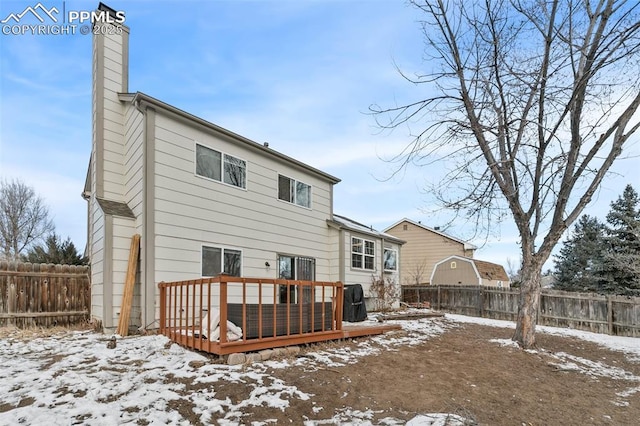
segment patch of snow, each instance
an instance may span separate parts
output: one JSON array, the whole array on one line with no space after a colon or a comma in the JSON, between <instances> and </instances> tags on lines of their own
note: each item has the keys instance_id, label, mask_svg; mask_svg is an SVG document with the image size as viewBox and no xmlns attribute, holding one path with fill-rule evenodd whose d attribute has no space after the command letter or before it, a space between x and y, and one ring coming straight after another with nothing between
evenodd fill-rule
<instances>
[{"instance_id":1,"label":"patch of snow","mask_svg":"<svg viewBox=\"0 0 640 426\"><path fill-rule=\"evenodd\" d=\"M636 376L632 373L617 367L610 366L600 362L590 360L562 352L548 354L559 361L558 363L551 362L550 364L555 366L560 369L577 371L592 377L607 377L616 380L635 381L640 382L640 377Z\"/></svg>"},{"instance_id":2,"label":"patch of snow","mask_svg":"<svg viewBox=\"0 0 640 426\"><path fill-rule=\"evenodd\" d=\"M405 426L463 426L468 423L467 419L455 414L439 413L432 413L428 414L423 414L415 417L407 422Z\"/></svg>"},{"instance_id":3,"label":"patch of snow","mask_svg":"<svg viewBox=\"0 0 640 426\"><path fill-rule=\"evenodd\" d=\"M510 339L490 339L489 341L493 343L496 343L501 346L506 347L512 347L519 348L519 347L518 343Z\"/></svg>"},{"instance_id":4,"label":"patch of snow","mask_svg":"<svg viewBox=\"0 0 640 426\"><path fill-rule=\"evenodd\" d=\"M547 326L536 326L536 330L547 334L574 337L583 340L592 342L612 350L625 353L630 361L636 362L640 362L640 339L633 337L613 336L585 331L565 328L559 328ZM453 322L472 323L494 327L515 329L515 323L511 321L496 320L453 314L446 314L445 318Z\"/></svg>"},{"instance_id":5,"label":"patch of snow","mask_svg":"<svg viewBox=\"0 0 640 426\"><path fill-rule=\"evenodd\" d=\"M478 323L495 327L514 328L514 322L493 320L454 315L448 315L444 318L387 322L401 325L402 330L375 337L353 340L349 345L321 346L296 358L266 361L251 365L234 366L212 363L209 358L175 345L162 335L119 338L115 349L107 349L108 336L87 332L73 332L46 338L35 338L29 341L11 337L0 340L0 392L6 410L0 413L0 424L117 424L136 423L139 419L151 420L153 424L186 424L187 420L173 408L178 400L191 404L194 412L203 423L234 424L244 423L244 413L251 407L262 406L287 411L292 400L313 400L314 396L271 375L270 371L298 365L309 371L340 368L358 362L363 357L422 343L466 322ZM615 404L626 405L629 397L640 393L640 378L620 368L562 353L551 354L556 368L571 369L593 377L608 377L632 383L632 387L618 393ZM640 361L640 339L607 336L573 330L538 327L542 332L582 338L625 353ZM308 425L339 424L370 425L378 413L372 410L360 411L345 407L334 412L332 418L304 421ZM464 424L465 420L455 414L419 414L406 424L415 426ZM230 386L242 387L235 400L220 395ZM376 422L385 425L402 425L405 421L389 417ZM516 344L507 339L494 339L495 344L510 347ZM275 419L267 419L253 424L275 424ZM325 412L323 407L313 405L314 413Z\"/></svg>"}]
</instances>

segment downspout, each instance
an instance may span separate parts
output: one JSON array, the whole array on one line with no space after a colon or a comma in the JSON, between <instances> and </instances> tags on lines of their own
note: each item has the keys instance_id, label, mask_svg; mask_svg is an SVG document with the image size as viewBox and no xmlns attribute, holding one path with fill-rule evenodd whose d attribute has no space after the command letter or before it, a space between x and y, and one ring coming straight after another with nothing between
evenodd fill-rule
<instances>
[{"instance_id":1,"label":"downspout","mask_svg":"<svg viewBox=\"0 0 640 426\"><path fill-rule=\"evenodd\" d=\"M87 202L87 213L86 240L84 252L84 256L90 260L90 246L89 248L90 241L91 229L90 231L91 223L91 211L90 196L90 192L88 195L86 191L83 191L81 194L82 198Z\"/></svg>"}]
</instances>

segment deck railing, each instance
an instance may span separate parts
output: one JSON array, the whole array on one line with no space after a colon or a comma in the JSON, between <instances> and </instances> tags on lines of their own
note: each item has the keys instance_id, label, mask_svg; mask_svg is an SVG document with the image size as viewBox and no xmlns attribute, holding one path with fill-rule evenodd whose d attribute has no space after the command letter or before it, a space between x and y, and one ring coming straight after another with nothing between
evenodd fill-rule
<instances>
[{"instance_id":1,"label":"deck railing","mask_svg":"<svg viewBox=\"0 0 640 426\"><path fill-rule=\"evenodd\" d=\"M232 277L224 276L175 282L163 282L159 284L160 294L160 332L181 345L219 355L342 338L342 323L344 288L341 282L326 282ZM231 339L237 325L242 330L238 340Z\"/></svg>"}]
</instances>

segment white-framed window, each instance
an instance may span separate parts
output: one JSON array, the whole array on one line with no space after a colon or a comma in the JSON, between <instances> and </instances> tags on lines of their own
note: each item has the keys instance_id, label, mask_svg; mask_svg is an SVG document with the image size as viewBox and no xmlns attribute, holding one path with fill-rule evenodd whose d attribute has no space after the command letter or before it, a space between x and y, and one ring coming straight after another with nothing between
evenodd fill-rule
<instances>
[{"instance_id":1,"label":"white-framed window","mask_svg":"<svg viewBox=\"0 0 640 426\"><path fill-rule=\"evenodd\" d=\"M355 237L351 237L351 246L352 268L356 269L373 270L375 269L375 242L373 241Z\"/></svg>"},{"instance_id":2,"label":"white-framed window","mask_svg":"<svg viewBox=\"0 0 640 426\"><path fill-rule=\"evenodd\" d=\"M383 254L384 271L397 271L397 257L398 253L397 250L389 248L385 248Z\"/></svg>"},{"instance_id":3,"label":"white-framed window","mask_svg":"<svg viewBox=\"0 0 640 426\"><path fill-rule=\"evenodd\" d=\"M202 276L217 276L223 273L232 276L241 276L242 266L242 254L241 250L235 249L202 245Z\"/></svg>"},{"instance_id":4,"label":"white-framed window","mask_svg":"<svg viewBox=\"0 0 640 426\"><path fill-rule=\"evenodd\" d=\"M457 263L454 261L453 260L450 264L450 269L456 269L457 267Z\"/></svg>"},{"instance_id":5,"label":"white-framed window","mask_svg":"<svg viewBox=\"0 0 640 426\"><path fill-rule=\"evenodd\" d=\"M236 157L207 147L196 143L196 175L241 188L246 188L246 161Z\"/></svg>"},{"instance_id":6,"label":"white-framed window","mask_svg":"<svg viewBox=\"0 0 640 426\"><path fill-rule=\"evenodd\" d=\"M278 199L304 207L311 208L311 185L301 182L283 175L278 174Z\"/></svg>"}]
</instances>

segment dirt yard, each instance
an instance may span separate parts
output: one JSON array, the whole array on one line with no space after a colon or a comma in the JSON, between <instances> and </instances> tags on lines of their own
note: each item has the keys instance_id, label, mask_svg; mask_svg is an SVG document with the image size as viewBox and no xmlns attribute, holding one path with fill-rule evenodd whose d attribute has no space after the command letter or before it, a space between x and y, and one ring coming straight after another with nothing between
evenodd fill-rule
<instances>
[{"instance_id":1,"label":"dirt yard","mask_svg":"<svg viewBox=\"0 0 640 426\"><path fill-rule=\"evenodd\" d=\"M322 354L337 353L348 349L353 353L380 346L370 338L314 345L303 348L297 356L268 362L261 366L225 367L221 360L208 356L179 369L181 374L165 373L171 371L166 356L174 355L185 359L186 352L170 351L171 343L157 353L167 353L152 363L156 371L166 371L143 379L142 389L122 390L120 396L104 398L105 411L121 410L120 416L128 424L150 424L159 420L134 393L166 385L172 392L160 392L152 400L169 395L159 408L177 423L202 424L203 401L218 401L239 411L241 424L332 424L345 422L338 414L350 410L349 424L397 424L427 413L451 413L467 419L467 424L492 425L637 425L640 418L640 360L627 358L623 353L605 349L593 343L574 338L538 333L538 350L525 352L508 343L513 330L442 320L446 331L415 344L390 346L374 355L364 354L346 361L347 365L317 361ZM108 366L96 362L97 355L86 354L82 364L95 366L83 377L95 376L138 367L129 380L149 373L143 361L152 354L150 343L146 343L139 360L113 358ZM65 403L74 413L73 424L93 423L90 411L82 415L80 408L93 390L71 390L79 380L72 377L55 391L61 402L50 401L51 408L64 409ZM29 409L48 409L31 398L23 397L20 403L0 403L0 420L30 418ZM257 382L272 389L297 388L296 392L280 395L287 403L280 407L260 403L255 386ZM53 380L61 380L68 369L51 370L69 355L58 355L41 366L43 373L51 372ZM226 408L208 418L212 424L237 424L225 417ZM388 334L387 339L400 339L411 333L403 330ZM138 407L126 406L126 397L138 401ZM29 383L11 387L26 392ZM246 404L242 401L258 399L257 403ZM26 333L20 339L30 339Z\"/></svg>"},{"instance_id":2,"label":"dirt yard","mask_svg":"<svg viewBox=\"0 0 640 426\"><path fill-rule=\"evenodd\" d=\"M510 339L512 330L469 324L465 324L414 347L404 347L396 352L386 352L382 355L361 358L358 363L347 367L322 369L314 372L306 372L298 369L272 370L270 374L298 387L301 391L315 395L312 401L298 401L286 412L256 408L247 413L246 422L270 418L298 423L301 418L320 419L328 417L325 410L338 409L345 406L364 411L372 409L377 423L387 417L409 420L418 413L454 413L470 420L469 424L494 425L638 425L640 420L640 391L621 402L618 393L640 385L640 383L593 376L555 366L558 361L550 353L564 353L598 363L602 361L640 376L640 363L627 362L623 354L603 349L592 343L565 337L551 336L540 333L537 337L539 349L535 354L512 347L503 347L490 339ZM323 412L315 413L314 406L324 407Z\"/></svg>"}]
</instances>

